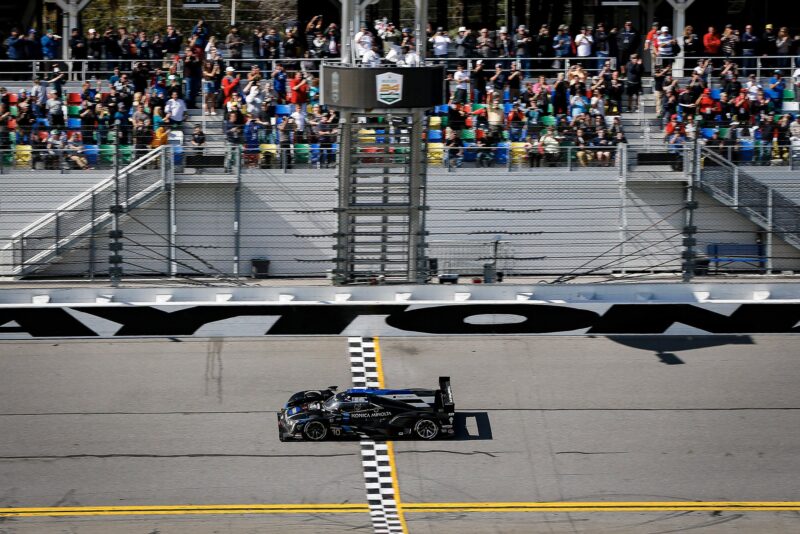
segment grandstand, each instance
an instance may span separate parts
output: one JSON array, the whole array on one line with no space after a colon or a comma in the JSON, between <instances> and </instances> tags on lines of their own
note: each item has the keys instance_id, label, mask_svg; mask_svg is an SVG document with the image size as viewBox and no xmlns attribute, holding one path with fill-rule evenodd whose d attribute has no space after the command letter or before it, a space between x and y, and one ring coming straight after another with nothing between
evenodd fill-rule
<instances>
[{"instance_id":1,"label":"grandstand","mask_svg":"<svg viewBox=\"0 0 800 534\"><path fill-rule=\"evenodd\" d=\"M559 27L556 38L518 26L515 31L492 30L491 42L462 28L432 33L427 61L447 64L448 99L426 113L422 139L410 139L412 124L387 117L362 117L356 135L365 145L364 165L402 161L404 143L425 142L430 241L446 252L471 241L477 257L462 260L470 275L486 262L498 265L510 276L624 275L717 272L773 273L798 269L799 195L790 176L800 163L800 124L797 95L800 79L797 44L792 55L687 57L684 49L674 60L643 45L626 51L602 48L604 29ZM214 36L199 24L183 32L167 32L155 48L141 34L120 32L99 44L97 56L32 57L4 60L0 96L0 183L4 205L0 228L0 273L14 277L105 276L121 262L127 276L246 277L258 261L268 261L273 276L325 276L333 267L340 116L320 103L319 78L321 63L336 63L342 42L335 28L306 29L308 41L292 31L264 31L253 50L243 51L235 32ZM411 68L426 45L377 17L352 40L354 60ZM720 266L708 252L730 242L755 247L759 261L750 261L751 254ZM587 52L541 53L536 42L594 42ZM111 223L122 228L122 247L107 254ZM90 55L99 31L77 32L71 44L84 40ZM503 258L485 254L492 243L502 243ZM446 45L440 55L435 48L437 40ZM16 41L4 41L7 55ZM738 83L737 70L748 80ZM110 197L123 191L121 202Z\"/></svg>"}]
</instances>

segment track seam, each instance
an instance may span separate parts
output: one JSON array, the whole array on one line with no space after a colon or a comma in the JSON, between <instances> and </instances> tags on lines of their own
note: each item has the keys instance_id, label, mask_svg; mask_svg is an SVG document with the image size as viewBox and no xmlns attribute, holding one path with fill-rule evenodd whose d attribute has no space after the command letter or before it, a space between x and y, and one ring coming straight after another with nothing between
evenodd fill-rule
<instances>
[{"instance_id":1,"label":"track seam","mask_svg":"<svg viewBox=\"0 0 800 534\"><path fill-rule=\"evenodd\" d=\"M378 442L363 436L360 445L363 471L371 520L375 534L407 534L405 522L399 507L399 493L395 473L391 444L387 442ZM383 377L380 361L380 356L377 338L350 337L348 341L353 386L357 388L383 388Z\"/></svg>"}]
</instances>

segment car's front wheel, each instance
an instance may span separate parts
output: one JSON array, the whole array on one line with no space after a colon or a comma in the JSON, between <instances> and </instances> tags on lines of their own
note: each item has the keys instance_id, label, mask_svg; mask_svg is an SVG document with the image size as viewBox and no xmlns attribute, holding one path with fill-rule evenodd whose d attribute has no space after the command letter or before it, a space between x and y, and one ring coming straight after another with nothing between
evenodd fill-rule
<instances>
[{"instance_id":1,"label":"car's front wheel","mask_svg":"<svg viewBox=\"0 0 800 534\"><path fill-rule=\"evenodd\" d=\"M417 420L413 427L413 433L417 438L425 440L433 440L439 435L439 426L437 422L432 419L425 418Z\"/></svg>"},{"instance_id":2,"label":"car's front wheel","mask_svg":"<svg viewBox=\"0 0 800 534\"><path fill-rule=\"evenodd\" d=\"M328 429L326 425L321 421L315 420L307 423L304 427L302 432L305 439L311 441L322 441L327 437Z\"/></svg>"}]
</instances>

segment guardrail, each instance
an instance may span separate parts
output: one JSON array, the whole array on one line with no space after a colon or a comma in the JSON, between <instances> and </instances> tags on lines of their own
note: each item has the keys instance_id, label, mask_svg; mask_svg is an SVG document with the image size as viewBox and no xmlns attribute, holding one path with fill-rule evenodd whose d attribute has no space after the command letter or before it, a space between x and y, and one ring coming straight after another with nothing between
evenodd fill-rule
<instances>
[{"instance_id":1,"label":"guardrail","mask_svg":"<svg viewBox=\"0 0 800 534\"><path fill-rule=\"evenodd\" d=\"M166 146L150 152L92 188L61 205L57 209L33 222L12 236L9 243L0 251L3 257L3 264L10 263L12 275L18 276L30 273L46 265L55 258L70 250L80 240L93 236L96 232L109 225L113 217L112 208L118 200L124 213L137 207L165 189L173 179L173 166L170 147Z\"/></svg>"}]
</instances>

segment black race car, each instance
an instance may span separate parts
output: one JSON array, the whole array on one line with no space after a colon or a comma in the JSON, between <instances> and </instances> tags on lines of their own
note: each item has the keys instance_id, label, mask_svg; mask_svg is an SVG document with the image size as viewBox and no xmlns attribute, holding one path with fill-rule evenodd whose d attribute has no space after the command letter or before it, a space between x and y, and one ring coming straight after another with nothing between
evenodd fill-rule
<instances>
[{"instance_id":1,"label":"black race car","mask_svg":"<svg viewBox=\"0 0 800 534\"><path fill-rule=\"evenodd\" d=\"M330 438L345 436L408 437L429 440L453 435L454 401L449 377L439 377L439 389L390 389L356 388L338 392L336 385L323 390L301 391L292 395L284 408L277 414L280 441L297 440L321 441Z\"/></svg>"}]
</instances>

